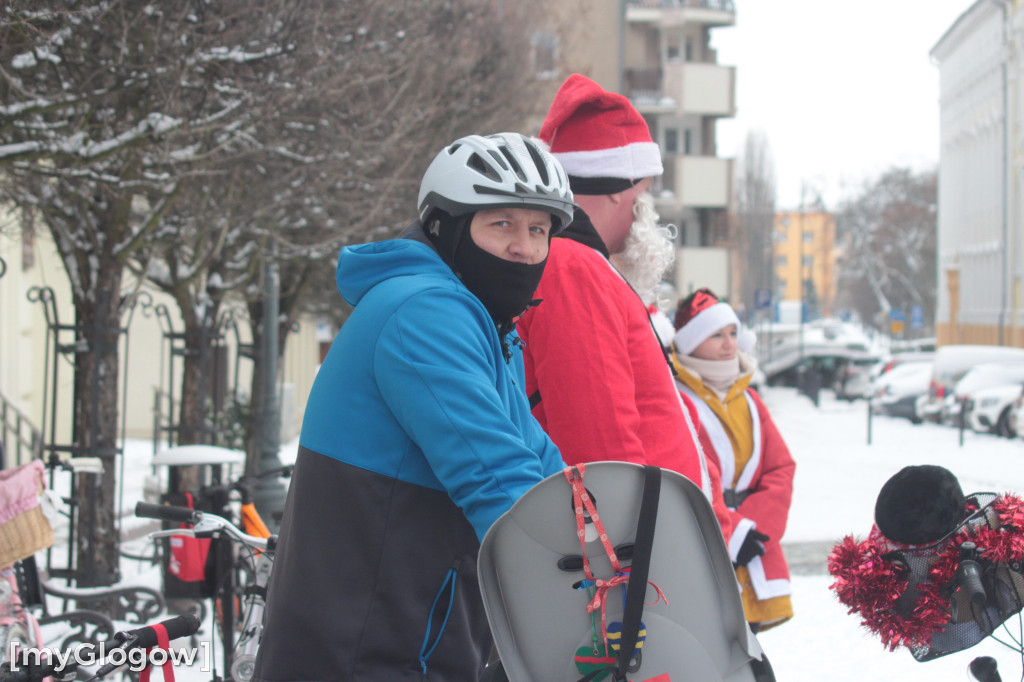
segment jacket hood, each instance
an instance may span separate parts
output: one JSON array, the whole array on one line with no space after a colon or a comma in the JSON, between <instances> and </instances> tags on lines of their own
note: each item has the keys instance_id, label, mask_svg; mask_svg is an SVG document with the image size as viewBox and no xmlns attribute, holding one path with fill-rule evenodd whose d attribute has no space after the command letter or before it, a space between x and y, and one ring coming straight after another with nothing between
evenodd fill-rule
<instances>
[{"instance_id":1,"label":"jacket hood","mask_svg":"<svg viewBox=\"0 0 1024 682\"><path fill-rule=\"evenodd\" d=\"M337 287L343 299L351 306L355 306L370 289L382 282L393 278L431 273L449 277L456 281L455 275L428 244L415 239L401 238L346 247L339 254L336 276Z\"/></svg>"}]
</instances>

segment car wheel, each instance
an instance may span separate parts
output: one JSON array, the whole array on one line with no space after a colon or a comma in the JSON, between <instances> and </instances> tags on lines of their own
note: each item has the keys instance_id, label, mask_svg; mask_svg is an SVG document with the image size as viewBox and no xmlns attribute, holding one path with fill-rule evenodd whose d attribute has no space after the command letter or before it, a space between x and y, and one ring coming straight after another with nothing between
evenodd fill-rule
<instances>
[{"instance_id":1,"label":"car wheel","mask_svg":"<svg viewBox=\"0 0 1024 682\"><path fill-rule=\"evenodd\" d=\"M1008 407L1001 412L997 422L995 431L1000 436L1008 438L1016 438L1016 433L1011 427L1009 422L1010 408Z\"/></svg>"}]
</instances>

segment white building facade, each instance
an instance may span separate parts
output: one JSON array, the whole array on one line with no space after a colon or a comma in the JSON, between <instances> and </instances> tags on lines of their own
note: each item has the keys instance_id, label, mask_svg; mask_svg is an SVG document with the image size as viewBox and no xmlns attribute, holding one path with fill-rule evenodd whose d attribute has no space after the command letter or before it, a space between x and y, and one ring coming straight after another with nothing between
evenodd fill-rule
<instances>
[{"instance_id":1,"label":"white building facade","mask_svg":"<svg viewBox=\"0 0 1024 682\"><path fill-rule=\"evenodd\" d=\"M938 300L936 326L939 343L979 343L1024 346L1021 278L1024 273L1024 239L1022 219L1024 127L1021 120L1024 104L1021 100L1022 48L1024 41L1021 13L1014 2L999 0L978 0L954 23L930 52L940 71L940 158L938 196Z\"/></svg>"}]
</instances>

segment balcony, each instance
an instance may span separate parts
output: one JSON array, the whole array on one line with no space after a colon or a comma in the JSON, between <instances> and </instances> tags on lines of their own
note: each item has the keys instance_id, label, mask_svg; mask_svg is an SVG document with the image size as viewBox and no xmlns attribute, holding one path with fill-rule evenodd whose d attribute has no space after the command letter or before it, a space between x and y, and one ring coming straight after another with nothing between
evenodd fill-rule
<instances>
[{"instance_id":1,"label":"balcony","mask_svg":"<svg viewBox=\"0 0 1024 682\"><path fill-rule=\"evenodd\" d=\"M684 155L664 158L664 173L661 179L662 188L673 193L676 198L667 202L691 208L711 208L724 209L728 207L730 198L733 161L710 156Z\"/></svg>"},{"instance_id":2,"label":"balcony","mask_svg":"<svg viewBox=\"0 0 1024 682\"><path fill-rule=\"evenodd\" d=\"M730 117L735 116L735 67L709 63L687 62L667 62L663 69L627 69L625 75L625 93L641 113L653 115L667 113Z\"/></svg>"},{"instance_id":3,"label":"balcony","mask_svg":"<svg viewBox=\"0 0 1024 682\"><path fill-rule=\"evenodd\" d=\"M685 24L700 24L712 27L735 25L735 8L733 0L627 0L626 13L627 22L650 23L664 27L677 26Z\"/></svg>"}]
</instances>

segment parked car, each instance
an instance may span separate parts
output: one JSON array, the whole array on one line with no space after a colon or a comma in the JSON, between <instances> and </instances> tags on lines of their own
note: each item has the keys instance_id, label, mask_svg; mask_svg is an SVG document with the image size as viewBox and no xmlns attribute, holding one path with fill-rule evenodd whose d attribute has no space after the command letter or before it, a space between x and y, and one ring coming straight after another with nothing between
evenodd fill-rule
<instances>
[{"instance_id":1,"label":"parked car","mask_svg":"<svg viewBox=\"0 0 1024 682\"><path fill-rule=\"evenodd\" d=\"M965 409L966 425L976 432L986 432L1008 437L1016 436L1015 431L1010 422L1010 414L1014 401L1019 395L1024 384L1024 362L989 362L976 365L966 372L954 389L955 400Z\"/></svg>"},{"instance_id":2,"label":"parked car","mask_svg":"<svg viewBox=\"0 0 1024 682\"><path fill-rule=\"evenodd\" d=\"M877 367L876 377L880 377L896 367L910 363L933 363L935 355L934 351L908 351L906 352L897 352L890 356Z\"/></svg>"},{"instance_id":3,"label":"parked car","mask_svg":"<svg viewBox=\"0 0 1024 682\"><path fill-rule=\"evenodd\" d=\"M1024 438L1024 387L1022 387L1018 395L1015 399L1010 412L1010 428L1019 436Z\"/></svg>"},{"instance_id":4,"label":"parked car","mask_svg":"<svg viewBox=\"0 0 1024 682\"><path fill-rule=\"evenodd\" d=\"M1010 347L986 345L947 345L939 348L935 353L932 376L930 382L928 398L922 406L922 418L941 423L957 423L959 408L954 396L954 389L957 383L975 365L988 362L1024 362L1024 349Z\"/></svg>"},{"instance_id":5,"label":"parked car","mask_svg":"<svg viewBox=\"0 0 1024 682\"><path fill-rule=\"evenodd\" d=\"M918 412L918 404L921 398L927 396L932 370L932 363L928 361L902 363L876 378L872 385L872 409L889 416L907 419L918 425L923 420Z\"/></svg>"},{"instance_id":6,"label":"parked car","mask_svg":"<svg viewBox=\"0 0 1024 682\"><path fill-rule=\"evenodd\" d=\"M837 399L851 401L862 398L867 398L871 396L872 380L883 361L876 356L868 355L869 356L844 358L836 371L834 382L832 386Z\"/></svg>"}]
</instances>

